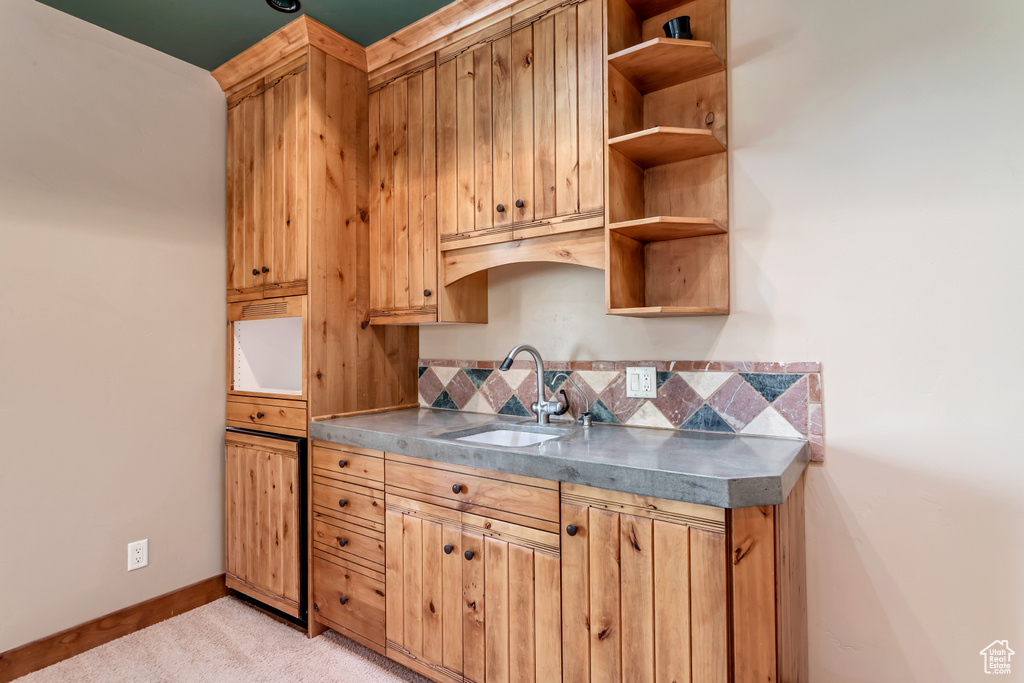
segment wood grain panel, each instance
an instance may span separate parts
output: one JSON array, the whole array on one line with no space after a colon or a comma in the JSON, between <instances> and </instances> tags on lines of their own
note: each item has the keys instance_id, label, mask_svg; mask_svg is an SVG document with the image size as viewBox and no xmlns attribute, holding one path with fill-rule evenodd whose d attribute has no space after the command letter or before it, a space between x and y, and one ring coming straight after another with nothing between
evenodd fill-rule
<instances>
[{"instance_id":1,"label":"wood grain panel","mask_svg":"<svg viewBox=\"0 0 1024 683\"><path fill-rule=\"evenodd\" d=\"M484 539L481 535L463 532L461 545L464 553L471 550L474 554L472 559L466 559L464 555L460 557L462 561L463 591L462 601L463 609L463 672L467 680L481 683L485 680L486 664L486 645L485 622L487 615L485 596Z\"/></svg>"},{"instance_id":2,"label":"wood grain panel","mask_svg":"<svg viewBox=\"0 0 1024 683\"><path fill-rule=\"evenodd\" d=\"M393 153L394 167L394 245L393 306L398 309L406 309L410 307L409 292L410 276L409 232L410 228L410 141L408 133L409 107L409 78L394 84L394 149Z\"/></svg>"},{"instance_id":3,"label":"wood grain panel","mask_svg":"<svg viewBox=\"0 0 1024 683\"><path fill-rule=\"evenodd\" d=\"M590 559L589 546L590 538L589 507L571 504L563 501L561 505L561 519L563 526L561 541L561 639L563 656L562 679L565 683L587 683L590 679ZM571 525L576 527L576 535L570 536L564 529Z\"/></svg>"},{"instance_id":4,"label":"wood grain panel","mask_svg":"<svg viewBox=\"0 0 1024 683\"><path fill-rule=\"evenodd\" d=\"M377 90L370 93L368 97L369 147L368 175L369 227L369 271L371 279L370 286L370 310L383 310L383 290L385 283L381 275L381 242L383 229L381 211L382 196L380 115L380 102L383 90Z\"/></svg>"},{"instance_id":5,"label":"wood grain panel","mask_svg":"<svg viewBox=\"0 0 1024 683\"><path fill-rule=\"evenodd\" d=\"M409 77L407 81L408 116L406 125L408 154L408 228L406 242L408 269L408 277L405 283L396 282L396 287L404 285L404 295L396 289L396 300L406 300L410 308L424 307L424 211L424 177L427 172L424 166L424 120L427 115L424 104L424 78L422 72ZM433 119L433 108L428 114ZM436 172L431 168L430 173Z\"/></svg>"},{"instance_id":6,"label":"wood grain panel","mask_svg":"<svg viewBox=\"0 0 1024 683\"><path fill-rule=\"evenodd\" d=\"M313 441L312 446L311 464L318 475L351 483L382 488L384 481L384 467L383 452L355 447L347 447L327 442Z\"/></svg>"},{"instance_id":7,"label":"wood grain panel","mask_svg":"<svg viewBox=\"0 0 1024 683\"><path fill-rule=\"evenodd\" d=\"M457 218L457 233L469 233L477 229L476 220L477 215L476 180L478 176L475 167L477 157L476 148L476 95L475 60L473 51L468 51L456 57L456 87L455 94L456 116L456 128Z\"/></svg>"},{"instance_id":8,"label":"wood grain panel","mask_svg":"<svg viewBox=\"0 0 1024 683\"><path fill-rule=\"evenodd\" d=\"M556 211L559 216L576 213L580 210L579 195L579 127L577 25L576 6L571 7L554 14L555 120L555 155Z\"/></svg>"},{"instance_id":9,"label":"wood grain panel","mask_svg":"<svg viewBox=\"0 0 1024 683\"><path fill-rule=\"evenodd\" d=\"M400 85L392 83L380 91L380 136L382 153L380 161L381 191L380 219L381 223L380 243L379 280L381 284L381 296L380 305L383 310L390 310L397 307L394 285L397 276L396 253L396 150L399 145L396 129L395 92Z\"/></svg>"},{"instance_id":10,"label":"wood grain panel","mask_svg":"<svg viewBox=\"0 0 1024 683\"><path fill-rule=\"evenodd\" d=\"M534 580L533 585L535 604L535 620L534 636L536 644L535 667L535 680L539 683L546 681L562 680L561 579L559 557L536 551L532 554L534 558Z\"/></svg>"},{"instance_id":11,"label":"wood grain panel","mask_svg":"<svg viewBox=\"0 0 1024 683\"><path fill-rule=\"evenodd\" d=\"M313 607L316 614L326 619L366 638L381 647L385 646L385 586L382 574L369 572L361 573L350 565L345 565L333 558L315 552L313 556L314 596Z\"/></svg>"},{"instance_id":12,"label":"wood grain panel","mask_svg":"<svg viewBox=\"0 0 1024 683\"><path fill-rule=\"evenodd\" d=\"M783 504L776 509L776 550L778 679L784 683L805 683L809 680L807 606L805 527L805 473L798 481Z\"/></svg>"},{"instance_id":13,"label":"wood grain panel","mask_svg":"<svg viewBox=\"0 0 1024 683\"><path fill-rule=\"evenodd\" d=\"M515 31L511 35L511 105L510 109L512 126L512 182L511 193L512 205L508 210L515 221L534 221L534 157L535 151L534 128L534 79L533 24ZM517 200L522 200L525 205L519 209L514 205Z\"/></svg>"},{"instance_id":14,"label":"wood grain panel","mask_svg":"<svg viewBox=\"0 0 1024 683\"><path fill-rule=\"evenodd\" d=\"M449 670L462 673L463 667L463 568L464 556L463 539L461 531L452 525L443 525L443 544L452 546L453 551L442 558L442 595L443 666Z\"/></svg>"},{"instance_id":15,"label":"wood grain panel","mask_svg":"<svg viewBox=\"0 0 1024 683\"><path fill-rule=\"evenodd\" d=\"M590 680L596 683L615 683L621 680L622 672L621 646L622 642L620 551L620 516L616 513L594 508L589 510L590 592Z\"/></svg>"},{"instance_id":16,"label":"wood grain panel","mask_svg":"<svg viewBox=\"0 0 1024 683\"><path fill-rule=\"evenodd\" d=\"M652 520L628 515L621 515L619 529L621 599L622 666L631 681L655 683L655 642L654 623L655 601L661 597L654 594L654 553Z\"/></svg>"},{"instance_id":17,"label":"wood grain panel","mask_svg":"<svg viewBox=\"0 0 1024 683\"><path fill-rule=\"evenodd\" d=\"M557 212L558 183L556 169L556 102L555 19L549 16L539 20L533 24L534 98L534 218L538 220L555 216Z\"/></svg>"},{"instance_id":18,"label":"wood grain panel","mask_svg":"<svg viewBox=\"0 0 1024 683\"><path fill-rule=\"evenodd\" d=\"M581 212L604 208L604 174L605 106L603 28L603 14L601 0L584 0L577 7L578 128L579 150L579 190L578 207Z\"/></svg>"},{"instance_id":19,"label":"wood grain panel","mask_svg":"<svg viewBox=\"0 0 1024 683\"><path fill-rule=\"evenodd\" d=\"M490 78L491 112L492 126L491 130L492 154L491 178L492 182L492 211L491 224L497 226L511 225L516 214L513 186L513 113L511 35L495 39L491 44ZM497 205L501 205L505 211L497 211Z\"/></svg>"},{"instance_id":20,"label":"wood grain panel","mask_svg":"<svg viewBox=\"0 0 1024 683\"><path fill-rule=\"evenodd\" d=\"M345 558L379 572L384 571L385 555L385 534L352 523L345 520L316 515L312 521L311 538L315 548L321 552Z\"/></svg>"},{"instance_id":21,"label":"wood grain panel","mask_svg":"<svg viewBox=\"0 0 1024 683\"><path fill-rule=\"evenodd\" d=\"M405 600L403 589L403 578L406 568L403 546L404 514L398 510L386 509L385 549L386 585L392 588L386 592L386 639L404 646L404 631Z\"/></svg>"},{"instance_id":22,"label":"wood grain panel","mask_svg":"<svg viewBox=\"0 0 1024 683\"><path fill-rule=\"evenodd\" d=\"M443 527L439 522L424 520L422 527L422 573L421 588L422 656L424 661L436 665L441 665L443 661L443 616L444 612L443 595L443 562L445 555L443 551Z\"/></svg>"},{"instance_id":23,"label":"wood grain panel","mask_svg":"<svg viewBox=\"0 0 1024 683\"><path fill-rule=\"evenodd\" d=\"M727 607L726 548L725 535L691 528L690 535L690 603L691 635L691 669L693 682L724 683L729 678L729 643Z\"/></svg>"},{"instance_id":24,"label":"wood grain panel","mask_svg":"<svg viewBox=\"0 0 1024 683\"><path fill-rule=\"evenodd\" d=\"M354 485L314 475L312 495L315 511L331 516L343 518L354 517L353 522L377 528L384 523L384 495L380 491L367 487Z\"/></svg>"},{"instance_id":25,"label":"wood grain panel","mask_svg":"<svg viewBox=\"0 0 1024 683\"><path fill-rule=\"evenodd\" d=\"M403 541L403 563L402 588L404 595L404 624L403 643L408 650L418 657L422 657L423 649L423 595L422 590L423 568L422 520L411 515L406 515L403 519L402 537Z\"/></svg>"},{"instance_id":26,"label":"wood grain panel","mask_svg":"<svg viewBox=\"0 0 1024 683\"><path fill-rule=\"evenodd\" d=\"M508 548L507 584L508 604L508 638L507 642L508 662L508 680L517 682L532 683L537 679L537 648L536 635L538 628L538 616L535 598L535 563L533 549L509 543Z\"/></svg>"},{"instance_id":27,"label":"wood grain panel","mask_svg":"<svg viewBox=\"0 0 1024 683\"><path fill-rule=\"evenodd\" d=\"M738 680L777 681L776 641L775 544L774 536L775 530L774 508L770 506L731 509L731 532L729 555L731 563L732 626L734 674Z\"/></svg>"},{"instance_id":28,"label":"wood grain panel","mask_svg":"<svg viewBox=\"0 0 1024 683\"><path fill-rule=\"evenodd\" d=\"M690 582L689 527L655 520L653 526L654 558L654 587L656 598L654 604L654 668L656 681L671 681L677 683L687 683L691 680L690 649L690 617L689 588Z\"/></svg>"},{"instance_id":29,"label":"wood grain panel","mask_svg":"<svg viewBox=\"0 0 1024 683\"><path fill-rule=\"evenodd\" d=\"M454 235L459 232L459 189L458 148L457 61L454 59L440 64L437 68L436 80L437 132L437 215L439 236Z\"/></svg>"},{"instance_id":30,"label":"wood grain panel","mask_svg":"<svg viewBox=\"0 0 1024 683\"><path fill-rule=\"evenodd\" d=\"M509 604L509 543L489 537L485 537L481 560L484 568L484 591L483 596L486 611L484 632L485 644L485 680L489 682L504 683L509 680L509 621L510 617ZM517 615L518 619L527 615Z\"/></svg>"},{"instance_id":31,"label":"wood grain panel","mask_svg":"<svg viewBox=\"0 0 1024 683\"><path fill-rule=\"evenodd\" d=\"M494 43L488 42L471 50L473 75L473 86L474 178L474 186L475 230L486 230L494 226L495 204L493 193L494 169L494 139L493 122L494 103L492 89L492 52Z\"/></svg>"}]
</instances>

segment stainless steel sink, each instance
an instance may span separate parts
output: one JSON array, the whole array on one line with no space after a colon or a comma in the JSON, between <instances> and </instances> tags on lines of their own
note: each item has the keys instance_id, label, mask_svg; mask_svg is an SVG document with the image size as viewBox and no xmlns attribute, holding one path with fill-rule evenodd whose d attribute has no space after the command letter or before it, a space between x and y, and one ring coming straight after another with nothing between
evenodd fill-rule
<instances>
[{"instance_id":1,"label":"stainless steel sink","mask_svg":"<svg viewBox=\"0 0 1024 683\"><path fill-rule=\"evenodd\" d=\"M554 439L572 434L575 430L571 427L542 426L535 424L497 423L444 433L441 437L457 441L513 448L530 447Z\"/></svg>"}]
</instances>

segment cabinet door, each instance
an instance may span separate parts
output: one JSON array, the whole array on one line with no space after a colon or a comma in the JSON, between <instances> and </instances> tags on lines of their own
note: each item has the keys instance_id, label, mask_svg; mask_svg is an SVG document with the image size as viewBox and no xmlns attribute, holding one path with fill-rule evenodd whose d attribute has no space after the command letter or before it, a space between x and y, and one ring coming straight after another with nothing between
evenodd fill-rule
<instances>
[{"instance_id":1,"label":"cabinet door","mask_svg":"<svg viewBox=\"0 0 1024 683\"><path fill-rule=\"evenodd\" d=\"M432 678L461 680L463 668L462 622L463 618L463 577L464 551L459 512L438 506L409 500L388 494L386 498L386 624L388 656Z\"/></svg>"},{"instance_id":2,"label":"cabinet door","mask_svg":"<svg viewBox=\"0 0 1024 683\"><path fill-rule=\"evenodd\" d=\"M611 502L607 508L566 501L563 497L562 522L573 534L563 529L562 580L563 649L565 656L563 680L568 683L629 681L717 683L728 680L727 586L725 534L714 523L702 528L660 518L616 511L617 505Z\"/></svg>"},{"instance_id":3,"label":"cabinet door","mask_svg":"<svg viewBox=\"0 0 1024 683\"><path fill-rule=\"evenodd\" d=\"M488 29L488 35L471 38L440 53L437 70L437 111L438 225L442 250L489 244L510 240L514 203L512 188L511 42L508 32L511 23L503 22Z\"/></svg>"},{"instance_id":4,"label":"cabinet door","mask_svg":"<svg viewBox=\"0 0 1024 683\"><path fill-rule=\"evenodd\" d=\"M512 33L513 173L516 203L520 199L525 206L515 208L516 239L596 227L603 224L603 151L604 137L602 8L599 0L585 1L513 18L516 28Z\"/></svg>"},{"instance_id":5,"label":"cabinet door","mask_svg":"<svg viewBox=\"0 0 1024 683\"><path fill-rule=\"evenodd\" d=\"M263 259L264 244L262 237L263 207L263 174L265 147L263 83L259 83L233 96L228 103L227 122L226 209L227 237L227 292L228 302L261 297L263 279L260 269Z\"/></svg>"},{"instance_id":6,"label":"cabinet door","mask_svg":"<svg viewBox=\"0 0 1024 683\"><path fill-rule=\"evenodd\" d=\"M309 150L308 91L308 71L306 63L302 61L268 77L263 98L265 130L263 213L263 254L259 267L268 296L280 296L305 293L307 273Z\"/></svg>"},{"instance_id":7,"label":"cabinet door","mask_svg":"<svg viewBox=\"0 0 1024 683\"><path fill-rule=\"evenodd\" d=\"M481 683L493 681L559 681L561 676L560 612L560 573L557 535L495 520L464 513L462 541L465 549L473 553L472 557L463 556L463 631L465 680Z\"/></svg>"},{"instance_id":8,"label":"cabinet door","mask_svg":"<svg viewBox=\"0 0 1024 683\"><path fill-rule=\"evenodd\" d=\"M227 579L229 586L294 616L298 616L300 603L299 547L298 454L296 443L244 434L228 433L225 440L226 562Z\"/></svg>"},{"instance_id":9,"label":"cabinet door","mask_svg":"<svg viewBox=\"0 0 1024 683\"><path fill-rule=\"evenodd\" d=\"M387 315L402 319L393 322L437 322L437 228L435 135L435 68L431 66L398 79L369 94L371 199L370 234L371 315L375 322L389 322Z\"/></svg>"}]
</instances>

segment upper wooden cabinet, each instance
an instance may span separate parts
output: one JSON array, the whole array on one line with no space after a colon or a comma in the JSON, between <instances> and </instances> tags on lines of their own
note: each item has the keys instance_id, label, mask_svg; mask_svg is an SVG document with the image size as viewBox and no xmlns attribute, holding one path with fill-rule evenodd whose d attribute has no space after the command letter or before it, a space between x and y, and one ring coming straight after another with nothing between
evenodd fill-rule
<instances>
[{"instance_id":1,"label":"upper wooden cabinet","mask_svg":"<svg viewBox=\"0 0 1024 683\"><path fill-rule=\"evenodd\" d=\"M603 10L600 0L584 0L572 3L541 2L437 52L437 193L440 248L444 251L593 228L603 225Z\"/></svg>"},{"instance_id":2,"label":"upper wooden cabinet","mask_svg":"<svg viewBox=\"0 0 1024 683\"><path fill-rule=\"evenodd\" d=\"M371 85L369 99L370 209L370 276L371 324L399 324L449 322L487 322L487 274L481 273L446 288L438 276L440 264L437 239L436 106L435 59L431 53L421 63L412 65L400 75Z\"/></svg>"},{"instance_id":3,"label":"upper wooden cabinet","mask_svg":"<svg viewBox=\"0 0 1024 683\"><path fill-rule=\"evenodd\" d=\"M228 277L228 301L235 301L306 293L308 260L307 250L309 191L309 101L308 59L303 54L299 59L274 70L228 98L227 181Z\"/></svg>"}]
</instances>

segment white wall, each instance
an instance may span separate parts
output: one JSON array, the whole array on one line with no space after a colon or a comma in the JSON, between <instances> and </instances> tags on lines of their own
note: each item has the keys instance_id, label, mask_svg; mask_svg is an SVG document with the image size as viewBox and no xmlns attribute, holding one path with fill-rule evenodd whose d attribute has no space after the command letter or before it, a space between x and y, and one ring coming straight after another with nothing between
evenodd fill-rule
<instances>
[{"instance_id":1,"label":"white wall","mask_svg":"<svg viewBox=\"0 0 1024 683\"><path fill-rule=\"evenodd\" d=\"M1017 431L1024 409L1021 255L1024 248L1024 3L1002 0L956 3L944 0L854 3L813 0L730 0L732 315L727 318L638 321L603 316L603 273L564 266L511 266L491 274L489 326L435 327L421 331L422 357L500 360L515 342L534 342L548 359L622 359L821 360L824 370L827 463L810 471L808 496L809 612L812 681L960 682L984 679L979 651L998 637L1024 653L1024 451ZM1024 654L1013 665L1024 672Z\"/></svg>"},{"instance_id":2,"label":"white wall","mask_svg":"<svg viewBox=\"0 0 1024 683\"><path fill-rule=\"evenodd\" d=\"M29 0L0 0L0 289L0 651L222 572L222 496L224 344L224 99L209 73ZM126 543L148 537L151 565L128 575Z\"/></svg>"}]
</instances>

